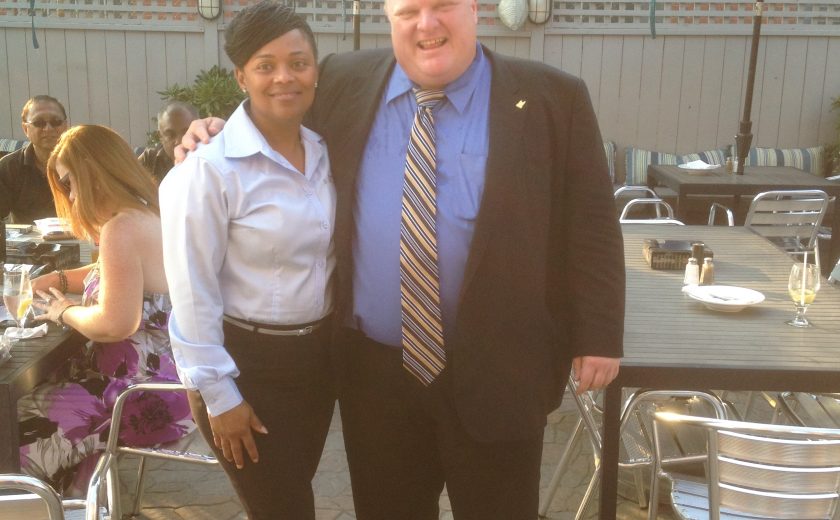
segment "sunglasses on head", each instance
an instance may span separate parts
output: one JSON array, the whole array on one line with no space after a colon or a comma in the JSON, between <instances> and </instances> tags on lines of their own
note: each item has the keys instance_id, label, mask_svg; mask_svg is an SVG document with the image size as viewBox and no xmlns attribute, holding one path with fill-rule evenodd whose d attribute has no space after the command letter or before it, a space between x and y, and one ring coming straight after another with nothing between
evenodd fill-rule
<instances>
[{"instance_id":1,"label":"sunglasses on head","mask_svg":"<svg viewBox=\"0 0 840 520\"><path fill-rule=\"evenodd\" d=\"M62 191L69 195L71 188L71 184L70 175L68 172L65 176L58 179L58 184Z\"/></svg>"},{"instance_id":2,"label":"sunglasses on head","mask_svg":"<svg viewBox=\"0 0 840 520\"><path fill-rule=\"evenodd\" d=\"M66 120L64 119L55 118L50 120L39 120L29 121L26 123L39 129L43 129L48 125L52 128L57 128L63 125Z\"/></svg>"}]
</instances>

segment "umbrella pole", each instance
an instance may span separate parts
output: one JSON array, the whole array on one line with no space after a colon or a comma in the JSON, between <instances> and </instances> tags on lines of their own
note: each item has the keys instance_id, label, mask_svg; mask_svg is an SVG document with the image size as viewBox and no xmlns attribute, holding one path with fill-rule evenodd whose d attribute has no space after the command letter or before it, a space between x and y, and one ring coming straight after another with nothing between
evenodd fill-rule
<instances>
[{"instance_id":1,"label":"umbrella pole","mask_svg":"<svg viewBox=\"0 0 840 520\"><path fill-rule=\"evenodd\" d=\"M353 40L354 50L360 50L360 20L361 16L360 9L360 0L353 0Z\"/></svg>"},{"instance_id":2,"label":"umbrella pole","mask_svg":"<svg viewBox=\"0 0 840 520\"><path fill-rule=\"evenodd\" d=\"M743 174L746 161L753 138L751 131L752 124L751 119L751 111L755 78L758 47L761 29L763 6L763 0L757 0L754 9L753 30L751 44L751 49L744 106L742 120L740 121L739 132L736 136L736 143L738 163L735 173L739 175Z\"/></svg>"}]
</instances>

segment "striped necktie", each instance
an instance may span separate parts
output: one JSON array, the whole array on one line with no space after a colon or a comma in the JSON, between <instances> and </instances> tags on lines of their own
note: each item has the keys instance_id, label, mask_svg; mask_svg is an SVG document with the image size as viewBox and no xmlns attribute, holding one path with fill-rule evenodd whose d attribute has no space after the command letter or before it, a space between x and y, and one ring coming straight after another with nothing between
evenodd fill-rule
<instances>
[{"instance_id":1,"label":"striped necktie","mask_svg":"<svg viewBox=\"0 0 840 520\"><path fill-rule=\"evenodd\" d=\"M445 367L445 353L443 345L443 329L440 300L436 230L436 156L434 122L432 110L445 96L442 90L416 90L417 109L411 130L406 159L401 219L400 252L401 305L402 315L403 366L425 385L430 384Z\"/></svg>"}]
</instances>

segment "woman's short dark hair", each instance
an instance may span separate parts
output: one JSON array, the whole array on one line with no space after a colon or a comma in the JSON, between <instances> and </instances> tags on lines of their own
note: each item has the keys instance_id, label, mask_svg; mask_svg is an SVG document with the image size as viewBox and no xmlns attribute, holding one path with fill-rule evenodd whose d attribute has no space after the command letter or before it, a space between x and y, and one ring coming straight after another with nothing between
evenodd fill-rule
<instances>
[{"instance_id":1,"label":"woman's short dark hair","mask_svg":"<svg viewBox=\"0 0 840 520\"><path fill-rule=\"evenodd\" d=\"M225 32L225 52L236 67L242 69L254 53L271 41L287 33L296 29L301 31L310 44L317 61L317 48L314 35L311 29L303 17L295 13L293 8L271 0L263 0L240 11L229 24Z\"/></svg>"}]
</instances>

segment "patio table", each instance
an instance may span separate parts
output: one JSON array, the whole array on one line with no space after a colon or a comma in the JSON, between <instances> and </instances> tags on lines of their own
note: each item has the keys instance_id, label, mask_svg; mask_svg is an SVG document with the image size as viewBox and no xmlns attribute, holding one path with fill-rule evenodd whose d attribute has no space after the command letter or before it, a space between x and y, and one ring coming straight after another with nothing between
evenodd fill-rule
<instances>
[{"instance_id":1,"label":"patio table","mask_svg":"<svg viewBox=\"0 0 840 520\"><path fill-rule=\"evenodd\" d=\"M19 436L17 414L17 402L19 398L29 392L38 384L44 382L51 373L63 365L74 353L79 352L85 341L81 335L71 330L67 332L58 325L50 324L48 334L41 338L21 340L12 347L12 358L0 365L0 473L19 472Z\"/></svg>"},{"instance_id":2,"label":"patio table","mask_svg":"<svg viewBox=\"0 0 840 520\"><path fill-rule=\"evenodd\" d=\"M832 266L840 256L840 191L840 182L831 181L791 167L746 166L743 176L726 173L723 167L709 170L688 170L669 165L649 165L647 172L647 182L649 187L653 188L658 185L663 185L675 191L677 195L677 206L675 210L679 219L685 219L687 211L686 199L693 195L725 195L739 197L747 195L751 197L761 192L775 190L819 189L835 197L833 219L825 224L831 226L834 231L827 253ZM741 222L744 215L739 215Z\"/></svg>"},{"instance_id":3,"label":"patio table","mask_svg":"<svg viewBox=\"0 0 840 520\"><path fill-rule=\"evenodd\" d=\"M840 392L840 288L824 283L807 313L814 327L799 329L784 324L795 312L787 291L788 276L793 259L766 240L742 227L714 226L656 226L637 224L623 226L627 280L624 356L618 376L605 392L605 404L600 503L600 519L615 519L619 440L618 433L623 388L746 390ZM683 271L659 271L649 268L642 255L642 245L645 238L703 241L714 253L716 283L750 288L762 292L766 298L764 302L735 313L714 312L681 293Z\"/></svg>"}]
</instances>

